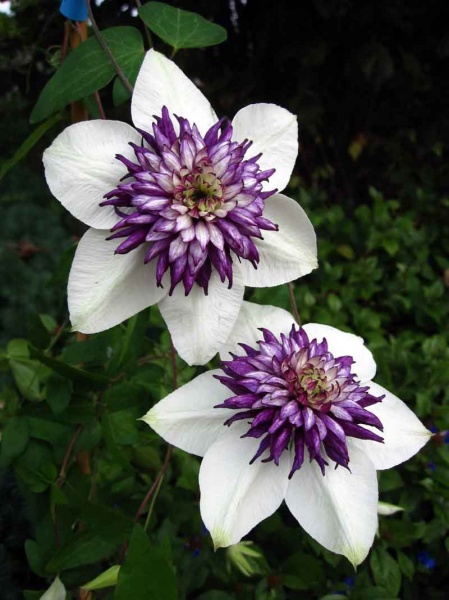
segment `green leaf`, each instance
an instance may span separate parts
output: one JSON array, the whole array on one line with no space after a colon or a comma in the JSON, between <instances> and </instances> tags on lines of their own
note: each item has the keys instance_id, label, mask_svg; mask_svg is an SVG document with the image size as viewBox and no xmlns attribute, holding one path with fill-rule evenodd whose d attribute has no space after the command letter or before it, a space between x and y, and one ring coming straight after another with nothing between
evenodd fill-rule
<instances>
[{"instance_id":1,"label":"green leaf","mask_svg":"<svg viewBox=\"0 0 449 600\"><path fill-rule=\"evenodd\" d=\"M415 567L413 561L404 553L398 550L397 554L397 558L400 570L407 578L412 579L415 571Z\"/></svg>"},{"instance_id":2,"label":"green leaf","mask_svg":"<svg viewBox=\"0 0 449 600\"><path fill-rule=\"evenodd\" d=\"M116 72L112 64L96 38L92 37L73 50L43 89L33 110L30 119L31 123L36 123L46 118L70 103L85 97L106 86L114 77ZM101 32L105 41L125 75L135 72L137 63L142 61L144 56L144 49L142 37L139 31L132 27L121 27L108 28Z\"/></svg>"},{"instance_id":3,"label":"green leaf","mask_svg":"<svg viewBox=\"0 0 449 600\"><path fill-rule=\"evenodd\" d=\"M29 566L30 566L33 572L43 577L45 573L45 560L44 562L38 543L34 540L28 538L25 542L25 551Z\"/></svg>"},{"instance_id":4,"label":"green leaf","mask_svg":"<svg viewBox=\"0 0 449 600\"><path fill-rule=\"evenodd\" d=\"M1 165L0 172L0 180L19 162L22 160L48 130L61 120L61 116L58 114L49 118L45 122L38 126L20 146L11 158L6 161Z\"/></svg>"},{"instance_id":5,"label":"green leaf","mask_svg":"<svg viewBox=\"0 0 449 600\"><path fill-rule=\"evenodd\" d=\"M108 373L115 373L119 368L123 367L128 363L135 365L139 356L139 351L142 345L146 327L148 323L148 311L142 311L128 320L126 326L124 335L120 346L120 350L114 357L109 368Z\"/></svg>"},{"instance_id":6,"label":"green leaf","mask_svg":"<svg viewBox=\"0 0 449 600\"><path fill-rule=\"evenodd\" d=\"M73 434L73 428L69 426L58 422L52 421L50 416L47 418L29 417L27 418L31 437L37 439L47 442L54 446L56 446L69 440Z\"/></svg>"},{"instance_id":7,"label":"green leaf","mask_svg":"<svg viewBox=\"0 0 449 600\"><path fill-rule=\"evenodd\" d=\"M15 469L17 474L32 492L36 493L40 493L44 491L56 480L57 474L57 469L53 461L52 453L49 446L46 444L32 440L29 443L25 451L15 462Z\"/></svg>"},{"instance_id":8,"label":"green leaf","mask_svg":"<svg viewBox=\"0 0 449 600\"><path fill-rule=\"evenodd\" d=\"M41 600L43 592L45 591L42 591L24 590L23 595L24 600Z\"/></svg>"},{"instance_id":9,"label":"green leaf","mask_svg":"<svg viewBox=\"0 0 449 600\"><path fill-rule=\"evenodd\" d=\"M399 600L395 594L391 594L385 587L379 586L372 586L374 587L365 588L357 592L357 600Z\"/></svg>"},{"instance_id":10,"label":"green leaf","mask_svg":"<svg viewBox=\"0 0 449 600\"><path fill-rule=\"evenodd\" d=\"M110 508L104 505L87 502L81 506L81 518L89 527L92 532L111 544L118 545L122 543L130 536L133 526L133 520L122 513L119 510Z\"/></svg>"},{"instance_id":11,"label":"green leaf","mask_svg":"<svg viewBox=\"0 0 449 600\"><path fill-rule=\"evenodd\" d=\"M57 573L63 570L74 568L84 565L91 564L101 560L111 555L114 550L116 545L91 532L86 531L75 534L69 542L61 548L56 550L55 553L46 566L47 570L51 573Z\"/></svg>"},{"instance_id":12,"label":"green leaf","mask_svg":"<svg viewBox=\"0 0 449 600\"><path fill-rule=\"evenodd\" d=\"M207 592L206 592L197 598L196 600L235 600L235 596L232 596L225 592L220 590L211 590Z\"/></svg>"},{"instance_id":13,"label":"green leaf","mask_svg":"<svg viewBox=\"0 0 449 600\"><path fill-rule=\"evenodd\" d=\"M8 466L14 459L22 454L27 446L29 438L29 429L27 420L23 417L13 417L7 421L1 435L1 458L3 466Z\"/></svg>"},{"instance_id":14,"label":"green leaf","mask_svg":"<svg viewBox=\"0 0 449 600\"><path fill-rule=\"evenodd\" d=\"M57 373L68 379L75 381L82 381L90 383L92 387L101 388L106 386L110 383L110 379L98 373L94 373L67 364L63 362L48 356L43 352L31 346L30 351L31 356Z\"/></svg>"},{"instance_id":15,"label":"green leaf","mask_svg":"<svg viewBox=\"0 0 449 600\"><path fill-rule=\"evenodd\" d=\"M113 429L112 429L109 416L106 412L103 416L101 421L103 437L106 444L108 450L115 463L127 471L133 471L133 470L121 451L114 437Z\"/></svg>"},{"instance_id":16,"label":"green leaf","mask_svg":"<svg viewBox=\"0 0 449 600\"><path fill-rule=\"evenodd\" d=\"M30 352L29 341L22 339L15 339L10 341L7 347L7 356L12 373L16 384L21 394L28 400L41 400L43 396L42 381L48 374L48 369L38 362L30 358Z\"/></svg>"},{"instance_id":17,"label":"green leaf","mask_svg":"<svg viewBox=\"0 0 449 600\"><path fill-rule=\"evenodd\" d=\"M371 554L370 563L376 585L383 587L395 597L399 592L401 587L402 576L398 564L392 556L387 551L382 548L375 548Z\"/></svg>"},{"instance_id":18,"label":"green leaf","mask_svg":"<svg viewBox=\"0 0 449 600\"><path fill-rule=\"evenodd\" d=\"M199 14L170 6L164 3L154 1L150 2L139 8L138 12L140 17L149 28L158 36L176 50L183 48L198 48L220 44L227 39L227 31L222 27L212 23L207 20Z\"/></svg>"},{"instance_id":19,"label":"green leaf","mask_svg":"<svg viewBox=\"0 0 449 600\"><path fill-rule=\"evenodd\" d=\"M47 401L53 413L58 414L62 413L67 407L69 405L73 389L72 381L53 372L49 377L47 381Z\"/></svg>"},{"instance_id":20,"label":"green leaf","mask_svg":"<svg viewBox=\"0 0 449 600\"><path fill-rule=\"evenodd\" d=\"M93 590L102 589L106 587L116 586L118 576L120 569L120 565L114 565L96 577L96 578L80 587L83 589L88 590Z\"/></svg>"},{"instance_id":21,"label":"green leaf","mask_svg":"<svg viewBox=\"0 0 449 600\"><path fill-rule=\"evenodd\" d=\"M163 559L159 551L150 545L149 539L140 525L136 525L133 531L125 561L119 573L115 596L115 600L158 600L176 600L177 596L176 581L173 571L167 561Z\"/></svg>"},{"instance_id":22,"label":"green leaf","mask_svg":"<svg viewBox=\"0 0 449 600\"><path fill-rule=\"evenodd\" d=\"M132 445L138 443L139 437L137 426L139 417L141 416L139 412L134 406L130 408L121 410L109 414L109 423L113 438L116 444L123 445Z\"/></svg>"}]
</instances>

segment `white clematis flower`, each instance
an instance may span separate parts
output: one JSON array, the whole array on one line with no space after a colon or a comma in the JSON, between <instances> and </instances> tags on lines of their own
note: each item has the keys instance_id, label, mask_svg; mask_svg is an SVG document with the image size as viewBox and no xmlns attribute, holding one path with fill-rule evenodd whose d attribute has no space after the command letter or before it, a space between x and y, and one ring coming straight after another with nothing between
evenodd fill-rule
<instances>
[{"instance_id":1,"label":"white clematis flower","mask_svg":"<svg viewBox=\"0 0 449 600\"><path fill-rule=\"evenodd\" d=\"M73 328L89 334L110 328L150 305L158 304L179 355L190 364L203 364L209 360L226 340L238 316L245 286L264 287L282 284L307 274L317 266L315 233L307 216L296 202L279 193L288 183L298 152L296 116L274 104L255 104L240 110L232 122L218 119L206 98L173 62L151 49L146 56L137 79L131 105L134 128L123 122L97 120L74 124L61 133L44 154L45 175L51 192L73 215L91 227L79 243L69 278L68 301Z\"/></svg>"},{"instance_id":2,"label":"white clematis flower","mask_svg":"<svg viewBox=\"0 0 449 600\"><path fill-rule=\"evenodd\" d=\"M297 521L312 537L329 550L344 555L356 566L363 561L371 546L377 529L378 493L376 470L390 468L410 458L427 442L431 434L402 401L372 380L376 370L374 359L361 338L326 325L310 324L295 329L292 316L285 310L245 302L225 348L221 350L222 369L204 373L172 393L153 407L143 419L168 442L186 451L203 457L199 477L202 519L212 536L215 547L225 547L236 543L258 523L273 513L284 500Z\"/></svg>"}]
</instances>

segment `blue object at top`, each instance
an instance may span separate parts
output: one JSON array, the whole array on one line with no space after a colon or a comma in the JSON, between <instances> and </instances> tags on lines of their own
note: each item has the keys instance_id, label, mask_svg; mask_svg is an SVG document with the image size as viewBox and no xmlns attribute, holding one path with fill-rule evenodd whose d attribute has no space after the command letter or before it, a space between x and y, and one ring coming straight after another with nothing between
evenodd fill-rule
<instances>
[{"instance_id":1,"label":"blue object at top","mask_svg":"<svg viewBox=\"0 0 449 600\"><path fill-rule=\"evenodd\" d=\"M86 0L61 0L60 11L64 16L71 20L80 22L87 20L88 14Z\"/></svg>"}]
</instances>

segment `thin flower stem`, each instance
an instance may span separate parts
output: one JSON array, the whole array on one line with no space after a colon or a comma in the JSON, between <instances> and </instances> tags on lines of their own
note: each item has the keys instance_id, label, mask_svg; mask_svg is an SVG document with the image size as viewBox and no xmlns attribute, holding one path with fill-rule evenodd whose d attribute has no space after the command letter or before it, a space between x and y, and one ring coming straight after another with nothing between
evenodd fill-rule
<instances>
[{"instance_id":1,"label":"thin flower stem","mask_svg":"<svg viewBox=\"0 0 449 600\"><path fill-rule=\"evenodd\" d=\"M66 450L60 470L56 481L56 485L60 487L64 481L67 471L68 464L75 445L84 427L83 425L79 425L79 426L72 437L68 446Z\"/></svg>"},{"instance_id":2,"label":"thin flower stem","mask_svg":"<svg viewBox=\"0 0 449 600\"><path fill-rule=\"evenodd\" d=\"M172 367L172 374L173 390L176 390L178 386L178 375L177 371L176 352L175 348L173 344L172 338L170 338L170 342L171 346L170 350Z\"/></svg>"},{"instance_id":3,"label":"thin flower stem","mask_svg":"<svg viewBox=\"0 0 449 600\"><path fill-rule=\"evenodd\" d=\"M69 462L75 445L84 427L83 425L79 425L79 426L72 437L66 450L60 470L58 476L56 480L56 486L61 487L66 475ZM58 508L56 504L54 508L53 521L54 531L57 547L61 547L61 541L59 529L58 518Z\"/></svg>"},{"instance_id":4,"label":"thin flower stem","mask_svg":"<svg viewBox=\"0 0 449 600\"><path fill-rule=\"evenodd\" d=\"M149 506L144 526L144 531L146 531L148 527L156 500L160 490L165 474L163 474L160 478L157 487L151 500L150 506Z\"/></svg>"},{"instance_id":5,"label":"thin flower stem","mask_svg":"<svg viewBox=\"0 0 449 600\"><path fill-rule=\"evenodd\" d=\"M139 519L144 512L147 505L150 501L154 493L156 498L166 471L168 467L173 449L173 445L169 445L167 449L163 464L157 476L140 505L134 517L134 522L137 523ZM125 555L128 547L128 540L125 540L120 552L118 563L122 564ZM151 513L154 506L155 498L149 509ZM145 530L148 524L146 521L145 526Z\"/></svg>"},{"instance_id":6,"label":"thin flower stem","mask_svg":"<svg viewBox=\"0 0 449 600\"><path fill-rule=\"evenodd\" d=\"M301 321L299 312L294 293L294 286L292 282L290 282L286 285L288 286L289 296L291 307L292 313L298 325L301 326Z\"/></svg>"},{"instance_id":7,"label":"thin flower stem","mask_svg":"<svg viewBox=\"0 0 449 600\"><path fill-rule=\"evenodd\" d=\"M147 505L156 491L157 493L161 483L166 471L168 467L171 456L173 450L173 446L169 445L167 449L163 464L157 476L138 509L134 518L134 522L137 522L142 514L144 513Z\"/></svg>"},{"instance_id":8,"label":"thin flower stem","mask_svg":"<svg viewBox=\"0 0 449 600\"><path fill-rule=\"evenodd\" d=\"M48 346L44 351L47 355L51 350L55 345L63 333L68 322L66 319L61 326L57 327L55 334L52 337Z\"/></svg>"},{"instance_id":9,"label":"thin flower stem","mask_svg":"<svg viewBox=\"0 0 449 600\"><path fill-rule=\"evenodd\" d=\"M101 119L105 121L106 117L102 103L99 92L97 90L94 94L95 99L99 110Z\"/></svg>"},{"instance_id":10,"label":"thin flower stem","mask_svg":"<svg viewBox=\"0 0 449 600\"><path fill-rule=\"evenodd\" d=\"M69 41L70 35L70 22L67 20L64 25L64 35L63 42L61 50L61 63L63 63L67 55Z\"/></svg>"},{"instance_id":11,"label":"thin flower stem","mask_svg":"<svg viewBox=\"0 0 449 600\"><path fill-rule=\"evenodd\" d=\"M154 47L153 46L153 44L152 37L150 31L145 23L144 24L144 29L147 39L150 48ZM140 0L135 0L135 3L139 9L142 5L142 4Z\"/></svg>"},{"instance_id":12,"label":"thin flower stem","mask_svg":"<svg viewBox=\"0 0 449 600\"><path fill-rule=\"evenodd\" d=\"M86 0L87 7L89 16L92 26L94 33L100 45L104 51L107 55L117 74L120 79L127 90L132 93L133 91L133 87L118 64L116 60L109 47L105 41L97 25L92 11L91 4L91 0Z\"/></svg>"}]
</instances>

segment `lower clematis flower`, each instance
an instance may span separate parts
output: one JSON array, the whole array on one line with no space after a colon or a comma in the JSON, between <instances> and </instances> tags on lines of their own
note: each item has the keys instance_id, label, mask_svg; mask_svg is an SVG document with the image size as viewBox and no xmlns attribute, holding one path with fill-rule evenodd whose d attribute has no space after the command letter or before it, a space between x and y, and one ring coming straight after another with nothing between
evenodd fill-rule
<instances>
[{"instance_id":1,"label":"lower clematis flower","mask_svg":"<svg viewBox=\"0 0 449 600\"><path fill-rule=\"evenodd\" d=\"M151 49L146 56L136 82L131 109L135 129L123 122L97 120L74 124L61 133L44 154L45 175L51 192L73 215L91 227L79 242L69 278L68 303L73 329L92 334L109 328L151 305L158 304L178 352L189 364L202 364L208 361L226 340L237 318L243 298L244 286L269 287L285 283L307 274L317 266L315 233L307 216L296 202L279 193L288 183L298 152L296 116L274 104L255 104L240 110L232 121L218 119L206 98L174 63Z\"/></svg>"},{"instance_id":2,"label":"lower clematis flower","mask_svg":"<svg viewBox=\"0 0 449 600\"><path fill-rule=\"evenodd\" d=\"M204 373L172 393L153 407L142 419L168 442L186 451L203 457L199 477L202 518L213 539L215 547L224 547L238 542L259 522L273 513L284 500L294 517L310 535L327 549L346 556L354 566L363 561L372 545L378 522L378 490L376 470L390 468L410 458L427 442L431 434L402 401L372 380L376 370L374 359L361 338L326 325L312 324L296 327L290 314L282 309L244 302L239 317L226 345L221 351L222 369Z\"/></svg>"}]
</instances>

